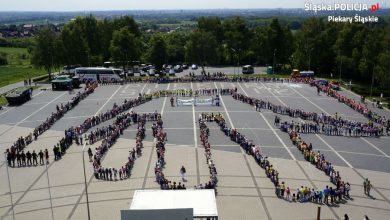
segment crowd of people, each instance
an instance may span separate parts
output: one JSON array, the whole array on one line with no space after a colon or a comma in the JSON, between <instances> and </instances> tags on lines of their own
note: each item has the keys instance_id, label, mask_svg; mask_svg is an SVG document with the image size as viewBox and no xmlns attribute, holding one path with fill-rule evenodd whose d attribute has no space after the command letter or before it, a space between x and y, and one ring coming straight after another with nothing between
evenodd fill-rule
<instances>
[{"instance_id":1,"label":"crowd of people","mask_svg":"<svg viewBox=\"0 0 390 220\"><path fill-rule=\"evenodd\" d=\"M136 159L142 155L143 144L142 140L144 139L145 135L145 124L147 120L148 114L139 114L132 112L130 113L122 114L118 116L113 125L108 127L101 145L95 149L95 153L93 157L93 165L95 178L100 180L113 181L122 180L126 179L130 177L133 166ZM137 130L135 147L130 151L126 163L122 166L120 168L104 167L101 164L102 157L123 133L123 130L130 126L132 123L137 124ZM93 156L90 154L91 158Z\"/></svg>"},{"instance_id":2,"label":"crowd of people","mask_svg":"<svg viewBox=\"0 0 390 220\"><path fill-rule=\"evenodd\" d=\"M185 190L186 188L185 183L184 185L185 177L183 174L186 172L180 171L183 173L182 176L183 183L168 180L166 176L164 175L163 170L165 167L166 162L165 159L165 153L166 149L165 146L167 139L167 133L164 131L163 126L163 122L161 118L157 121L157 122L152 125L152 130L156 149L157 159L154 170L156 179L156 182L161 186L159 187L163 190Z\"/></svg>"},{"instance_id":3,"label":"crowd of people","mask_svg":"<svg viewBox=\"0 0 390 220\"><path fill-rule=\"evenodd\" d=\"M380 115L370 110L365 104L348 97L341 94L337 91L332 88L330 84L326 85L323 85L317 81L316 82L314 79L310 81L310 85L315 86L317 87L318 91L321 91L327 94L327 95L336 99L340 102L343 103L351 108L365 116L367 118L379 124L388 128L389 128L390 124L390 119L386 119L386 117Z\"/></svg>"},{"instance_id":4,"label":"crowd of people","mask_svg":"<svg viewBox=\"0 0 390 220\"><path fill-rule=\"evenodd\" d=\"M209 133L209 129L206 124L204 119L203 118L199 118L198 123L199 121L200 133L200 140L203 147L205 151L206 162L209 168L210 178L210 180L206 183L204 185L200 184L199 186L195 186L196 189L214 189L217 194L216 189L216 188L218 180L217 177L217 171L213 160L212 159L211 146L209 140L208 142Z\"/></svg>"},{"instance_id":5,"label":"crowd of people","mask_svg":"<svg viewBox=\"0 0 390 220\"><path fill-rule=\"evenodd\" d=\"M330 182L334 184L336 188L326 186L326 188L322 191L315 191L314 189L307 191L306 188L301 187L298 192L304 192L299 195L305 199L309 198L310 201L314 201L320 203L324 202L328 205L329 199L331 203L339 202L345 198L349 198L349 192L351 188L350 183L342 181L339 171L335 170L335 169L332 163L326 160L325 156L319 151L314 151L313 148L312 143L308 144L302 140L299 133L293 128L288 127L282 131L284 131L288 133L293 145L295 145L303 154L305 159L312 164L316 166L316 168L324 172L330 178Z\"/></svg>"},{"instance_id":6,"label":"crowd of people","mask_svg":"<svg viewBox=\"0 0 390 220\"><path fill-rule=\"evenodd\" d=\"M47 149L43 150L45 151L40 150L37 154L34 149L32 152L28 151L26 153L22 150L23 151L13 151L16 150L11 148L11 151L10 149L6 149L6 157L8 166L13 167L18 166L16 167L37 166L38 164L38 156L39 158L39 163L40 165L44 165L49 163L49 154Z\"/></svg>"},{"instance_id":7,"label":"crowd of people","mask_svg":"<svg viewBox=\"0 0 390 220\"><path fill-rule=\"evenodd\" d=\"M281 130L286 132L289 129L295 131L299 133L307 133L322 134L330 136L337 136L360 137L377 137L381 135L380 130L373 129L372 127L360 126L356 126L348 124L339 125L331 124L307 122L301 121L303 122L296 122L292 121L290 122L284 121L286 122L281 122L279 117L275 116L275 125L279 126Z\"/></svg>"},{"instance_id":8,"label":"crowd of people","mask_svg":"<svg viewBox=\"0 0 390 220\"><path fill-rule=\"evenodd\" d=\"M295 109L287 106L277 105L265 100L254 98L236 92L232 94L233 98L247 104L254 106L256 111L261 111L261 109L266 109L271 111L277 114L283 115L287 115L291 117L298 118L305 120L311 121L316 125L312 127L314 131L318 126L322 128L326 131L328 135L335 135L358 136L381 136L385 134L383 125L378 126L371 121L367 122L361 122L345 119L338 115L337 113L333 116L322 113L318 114L314 112L309 112L299 109ZM308 125L308 129L310 129L310 125Z\"/></svg>"},{"instance_id":9,"label":"crowd of people","mask_svg":"<svg viewBox=\"0 0 390 220\"><path fill-rule=\"evenodd\" d=\"M247 76L239 76L229 75L222 72L214 72L212 73L208 72L205 74L200 75L196 75L194 72L190 72L188 75L177 77L129 77L120 81L118 80L99 82L100 85L130 84L135 83L179 83L202 82L217 82L215 81L222 82L260 82L265 83L269 82L276 83L309 83L311 79L310 77L304 78L305 77L293 78L287 78L269 77Z\"/></svg>"},{"instance_id":10,"label":"crowd of people","mask_svg":"<svg viewBox=\"0 0 390 220\"><path fill-rule=\"evenodd\" d=\"M89 95L94 92L95 88L97 87L97 83L90 83L92 84L87 84L83 92L78 92L74 97L65 104L62 103L56 107L56 113L52 112L50 116L46 118L44 122L36 127L32 133L31 132L27 135L25 137L21 136L15 141L11 147L11 152L14 147L16 151L21 151L27 146L33 142L33 136L35 141L38 137L38 136L42 134L46 131L57 121L62 118L64 114L75 107L80 101L84 99Z\"/></svg>"},{"instance_id":11,"label":"crowd of people","mask_svg":"<svg viewBox=\"0 0 390 220\"><path fill-rule=\"evenodd\" d=\"M311 144L308 145L300 139L298 133L289 130L289 134L292 141L303 153L306 159L329 176L331 182L336 186L332 187L327 186L322 190L302 186L294 192L284 181L280 182L279 179L279 173L273 166L268 159L268 157L262 154L260 146L255 145L242 134L235 129L230 128L226 126L225 120L221 114L206 113L202 113L200 117L203 119L210 121L216 121L225 135L230 137L230 139L240 145L247 154L253 156L256 162L264 169L267 176L271 180L275 187L275 192L277 197L285 199L289 201L308 202L331 204L342 201L343 199L348 198L351 187L349 183L345 183L341 178L339 172L335 170L332 164L325 159L324 155L319 152L314 152Z\"/></svg>"},{"instance_id":12,"label":"crowd of people","mask_svg":"<svg viewBox=\"0 0 390 220\"><path fill-rule=\"evenodd\" d=\"M134 99L126 100L120 105L114 103L113 107L105 112L98 115L87 118L83 123L78 126L73 126L69 128L64 131L64 135L52 148L54 156L54 160L58 160L62 158L66 151L74 142L78 145L83 143L84 137L92 138L88 140L91 145L93 143L100 139L106 138L106 135L109 128L105 127L100 128L95 131L85 134L88 130L108 120L112 119L134 107L144 103L151 100L151 95L140 95L139 97ZM21 152L23 148L18 151L17 145L13 145L7 152L7 157L9 157L11 161L17 157L17 152ZM147 115L147 119L148 118L156 117L156 112ZM140 117L136 114L129 114L133 117ZM133 122L139 118L132 118Z\"/></svg>"},{"instance_id":13,"label":"crowd of people","mask_svg":"<svg viewBox=\"0 0 390 220\"><path fill-rule=\"evenodd\" d=\"M42 134L51 127L54 123L60 119L70 110L77 106L80 101L84 99L89 95L94 92L94 91L98 85L97 83L87 83L83 92L79 92L69 101L65 104L61 103L60 105L56 105L56 112L51 114L42 124L35 128L33 132L34 138L36 140L38 136Z\"/></svg>"},{"instance_id":14,"label":"crowd of people","mask_svg":"<svg viewBox=\"0 0 390 220\"><path fill-rule=\"evenodd\" d=\"M209 122L214 121L218 124L221 130L227 136L234 142L241 146L246 153L246 154L251 155L260 166L264 169L267 176L275 186L275 190L280 186L279 181L279 173L270 162L268 159L268 157L262 154L260 146L254 144L249 140L244 135L237 131L237 129L229 128L226 124L225 120L220 113L215 114L213 113L201 113L200 118ZM290 193L290 188L286 186L283 181L284 189Z\"/></svg>"},{"instance_id":15,"label":"crowd of people","mask_svg":"<svg viewBox=\"0 0 390 220\"><path fill-rule=\"evenodd\" d=\"M167 90L161 90L157 91L152 94L153 97L186 97L201 96L205 96L224 95L230 95L232 90L227 88L219 89L204 88L204 89L193 90L191 89L185 90L187 89Z\"/></svg>"}]
</instances>

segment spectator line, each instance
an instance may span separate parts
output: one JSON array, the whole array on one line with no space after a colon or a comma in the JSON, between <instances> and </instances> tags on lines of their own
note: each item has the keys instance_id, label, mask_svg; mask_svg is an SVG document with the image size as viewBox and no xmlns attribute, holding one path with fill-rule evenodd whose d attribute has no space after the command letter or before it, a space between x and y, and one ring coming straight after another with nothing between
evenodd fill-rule
<instances>
[{"instance_id":1,"label":"spectator line","mask_svg":"<svg viewBox=\"0 0 390 220\"><path fill-rule=\"evenodd\" d=\"M297 160L290 150L284 142L279 135L278 133L277 135L276 129L272 128L272 126L265 117L262 113L263 112L257 112L262 118L266 123L267 125L272 131L279 141L289 154L291 158L295 161L297 161ZM240 83L238 83L238 85L245 94L247 96L248 96L247 92L244 90Z\"/></svg>"},{"instance_id":2,"label":"spectator line","mask_svg":"<svg viewBox=\"0 0 390 220\"><path fill-rule=\"evenodd\" d=\"M295 90L295 89L291 87L292 90L296 93L301 96L313 105L323 112L329 115L332 115L330 114L322 108L304 96L299 92ZM368 144L379 152L383 155L388 158L390 158L387 154L378 148L378 147L371 143L369 141L362 137L359 138Z\"/></svg>"},{"instance_id":3,"label":"spectator line","mask_svg":"<svg viewBox=\"0 0 390 220\"><path fill-rule=\"evenodd\" d=\"M255 177L254 176L253 170L251 168L249 164L249 162L245 153L240 146L240 150L243 157L247 166L248 170L250 174L254 185L255 185L258 196L261 202L263 208L267 216L267 218L271 220L272 218L268 209L266 203L262 194L260 190ZM234 128L234 126L230 117L229 112L228 112L222 96L220 96L220 100L223 107L226 115L232 128ZM214 85L217 89L218 87L215 81L214 84ZM221 86L222 88L222 83Z\"/></svg>"},{"instance_id":4,"label":"spectator line","mask_svg":"<svg viewBox=\"0 0 390 220\"><path fill-rule=\"evenodd\" d=\"M352 168L354 167L343 157L330 145L321 137L317 134L314 135L319 139L330 149L349 167ZM271 91L269 91L282 105L287 106L286 103L285 103L277 96ZM304 121L300 118L298 119L302 122ZM260 82L263 86L264 86L264 84ZM308 100L307 97L306 100Z\"/></svg>"},{"instance_id":5,"label":"spectator line","mask_svg":"<svg viewBox=\"0 0 390 220\"><path fill-rule=\"evenodd\" d=\"M55 101L67 93L68 92L63 92L62 94L58 96L54 99L48 103L32 113L14 125L1 133L0 136L4 135L6 133L17 126L21 124L29 118L37 113Z\"/></svg>"},{"instance_id":6,"label":"spectator line","mask_svg":"<svg viewBox=\"0 0 390 220\"><path fill-rule=\"evenodd\" d=\"M81 200L85 193L85 189L84 187L79 197L74 205L71 210L67 218L67 219L71 219L74 213L81 201ZM111 96L102 106L95 114L94 116L98 115L99 113L103 108L114 96L119 90L122 86L120 86ZM92 174L89 179L87 185L88 188L90 184L91 183L94 177L94 174ZM103 157L102 160L103 161L105 157ZM130 111L133 109L131 108L129 111Z\"/></svg>"},{"instance_id":7,"label":"spectator line","mask_svg":"<svg viewBox=\"0 0 390 220\"><path fill-rule=\"evenodd\" d=\"M313 105L319 109L320 110L329 115L331 115L330 114L319 106L314 103L305 97L300 93L293 88L291 87L292 90L299 95L303 97ZM386 197L378 190L375 188L372 189L375 191L384 199L389 203L390 203L390 200ZM366 178L363 175L354 168L352 166L352 170L357 174L364 180ZM372 147L375 146L366 140L366 143L370 143L368 144ZM329 146L331 146L325 142L326 141L319 139L322 141ZM365 139L361 137L360 137L364 142Z\"/></svg>"},{"instance_id":8,"label":"spectator line","mask_svg":"<svg viewBox=\"0 0 390 220\"><path fill-rule=\"evenodd\" d=\"M151 152L149 157L146 170L145 175L143 179L142 189L145 189L146 184L149 172L151 165L152 158L155 147L155 141L154 139L152 146ZM163 103L160 113L161 117L161 119L164 113L167 97L167 96L162 100L164 100ZM170 84L169 82L166 89L169 90ZM143 89L141 90L141 94L142 93L145 87L143 87Z\"/></svg>"}]
</instances>

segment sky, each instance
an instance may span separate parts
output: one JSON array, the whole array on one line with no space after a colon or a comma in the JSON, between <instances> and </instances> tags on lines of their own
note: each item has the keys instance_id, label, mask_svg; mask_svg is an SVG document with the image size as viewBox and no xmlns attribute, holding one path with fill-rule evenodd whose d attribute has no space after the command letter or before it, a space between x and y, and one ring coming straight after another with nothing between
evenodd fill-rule
<instances>
[{"instance_id":1,"label":"sky","mask_svg":"<svg viewBox=\"0 0 390 220\"><path fill-rule=\"evenodd\" d=\"M275 1L271 0L0 0L0 11L73 11L118 10L158 10L193 9L235 9L258 8L303 8L306 1L308 0L279 0ZM371 4L379 2L382 6L386 4L390 8L390 0L309 0L309 2L316 3L335 3L355 3L359 2L364 3Z\"/></svg>"}]
</instances>

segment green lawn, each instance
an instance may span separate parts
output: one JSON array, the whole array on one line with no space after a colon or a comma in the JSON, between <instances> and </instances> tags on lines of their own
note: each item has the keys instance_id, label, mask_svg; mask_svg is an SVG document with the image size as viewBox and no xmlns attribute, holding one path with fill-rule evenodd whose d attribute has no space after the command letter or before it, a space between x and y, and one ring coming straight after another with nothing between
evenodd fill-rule
<instances>
[{"instance_id":1,"label":"green lawn","mask_svg":"<svg viewBox=\"0 0 390 220\"><path fill-rule=\"evenodd\" d=\"M30 63L30 54L28 53L26 48L16 48L0 47L0 54L6 56L8 61L8 65L0 66L0 87L6 86L6 85L17 82L22 81L25 79L32 78L41 75L45 74L45 71L41 69L37 69L33 67Z\"/></svg>"}]
</instances>

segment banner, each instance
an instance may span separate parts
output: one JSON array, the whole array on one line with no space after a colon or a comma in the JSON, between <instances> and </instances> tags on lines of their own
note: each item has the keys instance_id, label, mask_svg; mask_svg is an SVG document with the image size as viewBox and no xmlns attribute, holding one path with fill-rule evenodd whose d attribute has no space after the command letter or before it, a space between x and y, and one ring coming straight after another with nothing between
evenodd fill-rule
<instances>
[{"instance_id":1,"label":"banner","mask_svg":"<svg viewBox=\"0 0 390 220\"><path fill-rule=\"evenodd\" d=\"M209 106L213 105L213 99L211 98L207 99L195 99L195 105L211 105Z\"/></svg>"},{"instance_id":2,"label":"banner","mask_svg":"<svg viewBox=\"0 0 390 220\"><path fill-rule=\"evenodd\" d=\"M177 105L180 106L180 105L185 106L192 106L194 102L194 99L185 100L183 99L177 99Z\"/></svg>"},{"instance_id":3,"label":"banner","mask_svg":"<svg viewBox=\"0 0 390 220\"><path fill-rule=\"evenodd\" d=\"M177 99L177 105L180 106L180 105L184 106L188 106L195 105L195 106L200 105L198 106L207 105L209 106L213 105L213 100L212 98L204 99L194 98L196 99Z\"/></svg>"}]
</instances>

